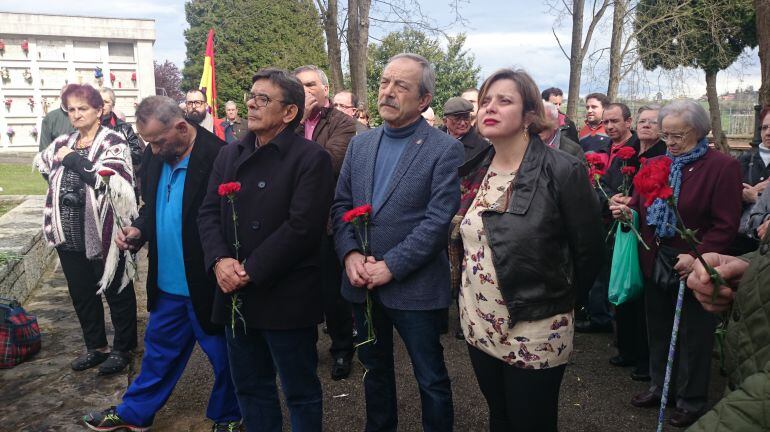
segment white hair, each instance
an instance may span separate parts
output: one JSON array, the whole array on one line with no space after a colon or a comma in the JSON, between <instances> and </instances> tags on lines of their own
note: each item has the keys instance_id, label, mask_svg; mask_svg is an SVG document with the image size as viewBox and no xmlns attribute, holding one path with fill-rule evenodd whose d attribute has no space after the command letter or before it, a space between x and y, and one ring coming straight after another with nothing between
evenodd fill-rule
<instances>
[{"instance_id":1,"label":"white hair","mask_svg":"<svg viewBox=\"0 0 770 432\"><path fill-rule=\"evenodd\" d=\"M434 67L427 59L420 55L412 53L402 53L391 57L388 61L388 65L396 60L403 59L408 59L420 64L422 71L421 77L419 85L420 97L421 97L428 93L435 94L435 82L436 80Z\"/></svg>"},{"instance_id":2,"label":"white hair","mask_svg":"<svg viewBox=\"0 0 770 432\"><path fill-rule=\"evenodd\" d=\"M558 119L558 115L559 115L558 109L555 104L551 103L552 102L543 101L543 105L546 119Z\"/></svg>"},{"instance_id":3,"label":"white hair","mask_svg":"<svg viewBox=\"0 0 770 432\"><path fill-rule=\"evenodd\" d=\"M237 108L237 104L234 101L230 100L225 103L225 108L232 107L233 107Z\"/></svg>"},{"instance_id":4,"label":"white hair","mask_svg":"<svg viewBox=\"0 0 770 432\"><path fill-rule=\"evenodd\" d=\"M701 105L694 101L689 99L680 99L672 102L666 105L659 111L658 118L658 123L662 126L664 118L672 115L682 117L685 123L694 129L699 140L707 136L711 129L709 114L706 111Z\"/></svg>"}]
</instances>

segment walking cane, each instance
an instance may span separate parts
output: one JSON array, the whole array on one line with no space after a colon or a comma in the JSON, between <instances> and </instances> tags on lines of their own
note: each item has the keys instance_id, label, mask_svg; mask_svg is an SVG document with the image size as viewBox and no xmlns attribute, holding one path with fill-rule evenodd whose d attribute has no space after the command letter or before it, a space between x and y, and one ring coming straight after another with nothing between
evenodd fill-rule
<instances>
[{"instance_id":1,"label":"walking cane","mask_svg":"<svg viewBox=\"0 0 770 432\"><path fill-rule=\"evenodd\" d=\"M685 286L685 281L680 280L676 306L671 337L664 381L661 398L661 402L658 419L657 432L662 432L665 414L665 410L668 400L669 387L671 378L674 360L676 352L676 345L678 336Z\"/></svg>"}]
</instances>

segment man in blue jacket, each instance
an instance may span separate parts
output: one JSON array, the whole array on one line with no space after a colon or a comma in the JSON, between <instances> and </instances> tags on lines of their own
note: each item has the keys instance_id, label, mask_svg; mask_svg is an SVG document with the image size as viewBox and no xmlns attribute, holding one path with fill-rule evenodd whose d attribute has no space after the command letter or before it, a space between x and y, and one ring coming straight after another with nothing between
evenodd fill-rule
<instances>
[{"instance_id":1,"label":"man in blue jacket","mask_svg":"<svg viewBox=\"0 0 770 432\"><path fill-rule=\"evenodd\" d=\"M377 341L359 346L359 357L367 371L364 382L367 410L366 430L397 430L397 410L393 355L393 327L398 331L405 344L411 359L421 394L423 431L451 431L453 422L453 410L450 384L439 336L443 312L450 304L450 273L446 252L449 224L459 205L460 191L457 169L463 162L464 150L459 141L427 124L420 114L430 105L435 84L435 75L429 62L416 54L400 54L390 59L382 73L378 99L378 110L384 121L383 126L356 136L349 145L338 182L332 211L337 252L345 266L342 288L342 295L353 304L359 339L367 335L364 302L367 290L373 294L373 323ZM341 221L344 212L364 204L371 204L373 209L369 226L370 255L365 257L351 225Z\"/></svg>"}]
</instances>

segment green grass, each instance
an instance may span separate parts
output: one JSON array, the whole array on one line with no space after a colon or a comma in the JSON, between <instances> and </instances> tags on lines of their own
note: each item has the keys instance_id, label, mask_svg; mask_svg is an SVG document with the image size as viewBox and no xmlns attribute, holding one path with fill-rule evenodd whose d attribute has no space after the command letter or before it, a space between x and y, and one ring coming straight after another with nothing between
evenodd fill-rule
<instances>
[{"instance_id":1,"label":"green grass","mask_svg":"<svg viewBox=\"0 0 770 432\"><path fill-rule=\"evenodd\" d=\"M47 184L37 170L32 168L30 164L18 164L0 163L0 186L4 190L0 191L0 195L38 195L45 194L47 189Z\"/></svg>"}]
</instances>

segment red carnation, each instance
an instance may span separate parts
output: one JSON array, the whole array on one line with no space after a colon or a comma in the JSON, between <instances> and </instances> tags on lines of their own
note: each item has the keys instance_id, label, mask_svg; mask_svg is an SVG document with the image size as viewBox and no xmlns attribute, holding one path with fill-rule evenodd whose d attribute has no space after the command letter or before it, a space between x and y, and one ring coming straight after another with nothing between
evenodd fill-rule
<instances>
[{"instance_id":1,"label":"red carnation","mask_svg":"<svg viewBox=\"0 0 770 432\"><path fill-rule=\"evenodd\" d=\"M593 153L587 153L585 156L587 163L592 166L599 168L603 168L604 164L604 160L600 154L591 152Z\"/></svg>"},{"instance_id":2,"label":"red carnation","mask_svg":"<svg viewBox=\"0 0 770 432\"><path fill-rule=\"evenodd\" d=\"M636 155L636 151L633 147L629 146L624 146L617 151L616 156L621 159L624 160L628 160L632 158L632 157Z\"/></svg>"},{"instance_id":3,"label":"red carnation","mask_svg":"<svg viewBox=\"0 0 770 432\"><path fill-rule=\"evenodd\" d=\"M650 206L657 197L667 201L673 194L673 191L667 182L669 181L670 167L672 162L670 158L666 157L659 157L649 161L643 165L634 179L634 185L636 189L645 200L645 206Z\"/></svg>"},{"instance_id":4,"label":"red carnation","mask_svg":"<svg viewBox=\"0 0 770 432\"><path fill-rule=\"evenodd\" d=\"M114 171L110 169L102 169L98 171L98 174L102 177L108 177L112 176L116 174L115 171Z\"/></svg>"},{"instance_id":5,"label":"red carnation","mask_svg":"<svg viewBox=\"0 0 770 432\"><path fill-rule=\"evenodd\" d=\"M240 191L241 187L241 182L230 182L224 183L219 185L218 190L218 195L222 197L229 196L236 193Z\"/></svg>"},{"instance_id":6,"label":"red carnation","mask_svg":"<svg viewBox=\"0 0 770 432\"><path fill-rule=\"evenodd\" d=\"M632 166L626 166L621 168L621 173L626 176L633 176L636 172L636 167Z\"/></svg>"},{"instance_id":7,"label":"red carnation","mask_svg":"<svg viewBox=\"0 0 770 432\"><path fill-rule=\"evenodd\" d=\"M364 216L368 218L372 211L372 207L369 203L361 206L356 207L344 213L342 217L343 222L349 223L354 222L358 218Z\"/></svg>"}]
</instances>

